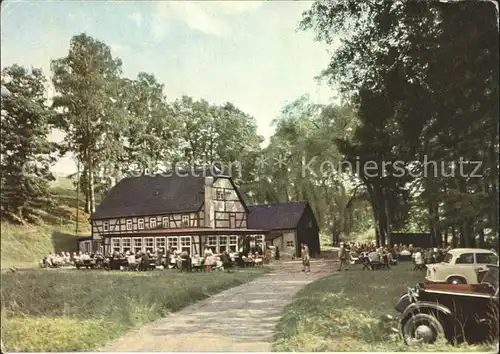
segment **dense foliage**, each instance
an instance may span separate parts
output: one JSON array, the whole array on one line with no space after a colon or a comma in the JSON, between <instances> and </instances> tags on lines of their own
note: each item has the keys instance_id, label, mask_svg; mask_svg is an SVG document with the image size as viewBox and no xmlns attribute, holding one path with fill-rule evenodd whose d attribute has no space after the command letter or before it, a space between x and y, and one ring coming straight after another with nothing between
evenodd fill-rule
<instances>
[{"instance_id":1,"label":"dense foliage","mask_svg":"<svg viewBox=\"0 0 500 354\"><path fill-rule=\"evenodd\" d=\"M436 242L441 243L448 234L453 234L453 245L469 246L484 245L486 237L497 243L498 237L498 38L497 11L493 2L424 2L350 1L336 2L316 1L304 15L301 25L302 29L313 29L321 40L332 45L334 39L340 39L340 44L322 75L335 85L355 107L360 122L351 139L337 139L336 144L346 160L374 161L379 171L375 174L362 170L355 172L368 192L376 223L377 239L381 244L389 240L391 231L404 229L413 222L426 223L419 228L430 230ZM401 173L395 173L395 161L399 163ZM382 162L388 162L392 165L383 170Z\"/></svg>"}]
</instances>

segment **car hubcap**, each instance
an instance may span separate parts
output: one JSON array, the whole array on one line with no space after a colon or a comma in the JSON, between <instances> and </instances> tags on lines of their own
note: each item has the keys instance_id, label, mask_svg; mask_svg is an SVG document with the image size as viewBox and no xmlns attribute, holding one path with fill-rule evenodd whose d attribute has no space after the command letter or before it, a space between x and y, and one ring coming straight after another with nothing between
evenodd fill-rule
<instances>
[{"instance_id":1,"label":"car hubcap","mask_svg":"<svg viewBox=\"0 0 500 354\"><path fill-rule=\"evenodd\" d=\"M420 325L416 328L415 333L415 339L422 341L426 343L427 343L433 340L434 335L433 331L429 326L425 325Z\"/></svg>"}]
</instances>

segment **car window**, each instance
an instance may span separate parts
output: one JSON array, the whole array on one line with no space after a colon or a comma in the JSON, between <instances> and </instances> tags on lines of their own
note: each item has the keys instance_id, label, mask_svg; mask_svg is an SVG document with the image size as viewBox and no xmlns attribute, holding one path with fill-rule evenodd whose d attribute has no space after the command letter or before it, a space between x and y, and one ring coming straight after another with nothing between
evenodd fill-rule
<instances>
[{"instance_id":1,"label":"car window","mask_svg":"<svg viewBox=\"0 0 500 354\"><path fill-rule=\"evenodd\" d=\"M450 263L453 257L453 255L449 253L447 253L444 258L443 261L443 262L448 263Z\"/></svg>"},{"instance_id":2,"label":"car window","mask_svg":"<svg viewBox=\"0 0 500 354\"><path fill-rule=\"evenodd\" d=\"M474 254L472 253L464 253L459 256L456 261L455 264L474 264Z\"/></svg>"},{"instance_id":3,"label":"car window","mask_svg":"<svg viewBox=\"0 0 500 354\"><path fill-rule=\"evenodd\" d=\"M498 258L495 254L491 253L476 253L476 263L481 264L495 264L498 262Z\"/></svg>"}]
</instances>

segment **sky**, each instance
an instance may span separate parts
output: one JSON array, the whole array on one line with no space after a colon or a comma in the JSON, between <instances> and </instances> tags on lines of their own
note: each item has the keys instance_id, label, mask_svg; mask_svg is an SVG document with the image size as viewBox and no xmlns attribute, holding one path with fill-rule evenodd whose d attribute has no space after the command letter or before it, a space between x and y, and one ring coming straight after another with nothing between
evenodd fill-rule
<instances>
[{"instance_id":1,"label":"sky","mask_svg":"<svg viewBox=\"0 0 500 354\"><path fill-rule=\"evenodd\" d=\"M314 78L328 65L329 57L325 44L314 41L314 33L296 30L302 13L310 7L310 1L144 1L74 0L68 1L20 0L2 0L1 23L1 68L17 63L24 66L42 68L50 78L50 60L67 56L71 36L85 33L109 45L114 56L122 59L124 77L135 78L139 72L153 73L164 85L167 100L171 101L185 94L198 99L203 98L214 104L229 102L256 118L259 133L267 139L274 133L270 122L278 116L283 106L304 94L309 94L313 101L323 103L330 102L335 92L325 84L320 84ZM69 155L56 162L53 172L67 174L76 172L76 164ZM52 132L50 139L57 141L64 137L60 132Z\"/></svg>"}]
</instances>

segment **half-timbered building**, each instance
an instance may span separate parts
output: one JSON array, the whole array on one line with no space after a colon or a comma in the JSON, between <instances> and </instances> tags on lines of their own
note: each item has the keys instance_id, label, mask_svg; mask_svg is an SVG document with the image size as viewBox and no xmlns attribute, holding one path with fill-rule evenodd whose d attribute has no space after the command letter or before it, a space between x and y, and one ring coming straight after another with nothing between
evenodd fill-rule
<instances>
[{"instance_id":1,"label":"half-timbered building","mask_svg":"<svg viewBox=\"0 0 500 354\"><path fill-rule=\"evenodd\" d=\"M131 177L123 179L112 188L91 217L92 235L79 241L79 251L92 252L99 251L104 253L136 251L164 252L168 249L180 251L189 250L191 254L201 254L206 247L210 247L214 253L220 253L226 250L237 251L240 238L250 236L253 244L265 247L266 241L282 236L282 245L288 245L288 232L294 233L293 239L294 245L298 245L303 239L313 240L315 231L317 236L317 223L307 202L302 208L290 208L280 209L280 217L298 221L277 229L275 225L268 221L277 210L274 205L252 206L250 210L235 183L229 176L210 174L208 169L202 173L173 173L167 177L163 175ZM319 237L317 250L315 241L309 245L312 252L319 252ZM303 223L311 223L306 220L311 220L313 227L303 228Z\"/></svg>"},{"instance_id":2,"label":"half-timbered building","mask_svg":"<svg viewBox=\"0 0 500 354\"><path fill-rule=\"evenodd\" d=\"M79 243L80 251L99 251L104 253L133 251L134 252L142 250L154 252L171 248L178 251L189 250L192 254L201 253L206 246L218 253L227 249L237 251L240 236L251 236L255 243L264 247L266 230L249 229L247 223L248 208L230 176L216 175L207 175L206 170L199 174L193 173L173 173L169 176L157 175L125 178L115 185L97 208L91 219L92 233L90 238L82 239Z\"/></svg>"}]
</instances>

